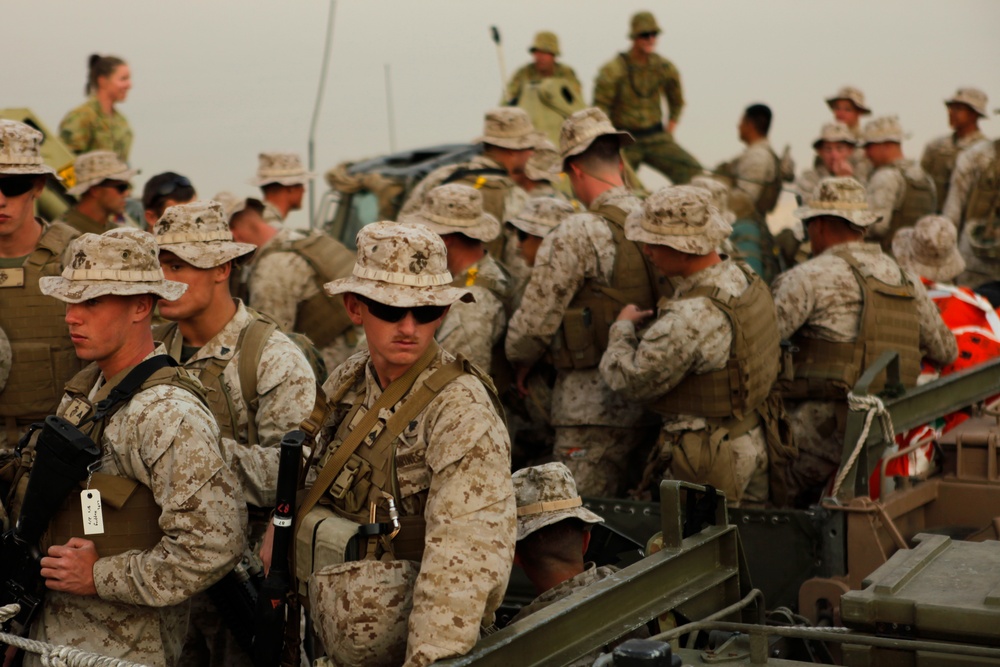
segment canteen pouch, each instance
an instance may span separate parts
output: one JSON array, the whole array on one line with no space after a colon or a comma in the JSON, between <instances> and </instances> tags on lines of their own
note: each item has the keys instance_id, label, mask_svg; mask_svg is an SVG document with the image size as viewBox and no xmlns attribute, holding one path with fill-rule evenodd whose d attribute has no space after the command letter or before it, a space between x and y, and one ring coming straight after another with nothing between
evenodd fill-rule
<instances>
[{"instance_id":1,"label":"canteen pouch","mask_svg":"<svg viewBox=\"0 0 1000 667\"><path fill-rule=\"evenodd\" d=\"M298 531L295 536L295 577L299 587L298 593L304 601L307 597L306 583L313 572L317 572L329 566L344 563L347 544L357 534L358 524L337 514L327 507L318 504L311 509L302 520Z\"/></svg>"},{"instance_id":2,"label":"canteen pouch","mask_svg":"<svg viewBox=\"0 0 1000 667\"><path fill-rule=\"evenodd\" d=\"M589 307L582 308L570 308L565 312L561 329L561 347L553 352L553 365L559 370L582 369L594 368L599 364L602 354L597 343L597 334L595 330L593 314Z\"/></svg>"}]
</instances>

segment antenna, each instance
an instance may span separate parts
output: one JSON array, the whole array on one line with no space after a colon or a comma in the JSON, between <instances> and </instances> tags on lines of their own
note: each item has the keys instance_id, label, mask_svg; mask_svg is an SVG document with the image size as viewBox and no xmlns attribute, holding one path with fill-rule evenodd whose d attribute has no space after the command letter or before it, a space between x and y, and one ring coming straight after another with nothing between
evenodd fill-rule
<instances>
[{"instance_id":1,"label":"antenna","mask_svg":"<svg viewBox=\"0 0 1000 667\"><path fill-rule=\"evenodd\" d=\"M492 39L496 46L498 60L501 79L501 98L503 101L506 96L506 89L507 75L504 57L501 45L501 40L500 31L496 25L490 27Z\"/></svg>"},{"instance_id":2,"label":"antenna","mask_svg":"<svg viewBox=\"0 0 1000 667\"><path fill-rule=\"evenodd\" d=\"M397 149L395 127L393 102L391 84L391 80L390 63L384 63L384 76L386 96L387 117L389 140L390 148L390 152L395 153Z\"/></svg>"},{"instance_id":3,"label":"antenna","mask_svg":"<svg viewBox=\"0 0 1000 667\"><path fill-rule=\"evenodd\" d=\"M325 87L327 76L334 25L335 5L335 0L330 0L330 6L326 38L318 90L311 123L308 141L308 169L313 174L315 169L315 136L317 128L319 113ZM315 177L311 175L309 183L309 223L310 229L315 229Z\"/></svg>"}]
</instances>

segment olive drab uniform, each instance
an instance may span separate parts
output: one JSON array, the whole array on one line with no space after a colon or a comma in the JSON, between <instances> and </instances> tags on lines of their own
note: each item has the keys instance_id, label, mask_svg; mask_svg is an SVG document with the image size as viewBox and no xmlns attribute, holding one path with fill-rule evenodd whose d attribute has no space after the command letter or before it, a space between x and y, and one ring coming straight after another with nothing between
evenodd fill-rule
<instances>
[{"instance_id":1,"label":"olive drab uniform","mask_svg":"<svg viewBox=\"0 0 1000 667\"><path fill-rule=\"evenodd\" d=\"M4 427L0 433L0 450L13 448L28 425L54 412L63 394L63 384L84 366L77 357L66 328L64 304L40 293L39 277L58 275L62 269L62 257L70 242L80 234L63 223L42 223L44 230L36 247L17 268L0 262L0 326L6 331L10 341L13 361L6 388L0 395L0 414L4 419Z\"/></svg>"},{"instance_id":2,"label":"olive drab uniform","mask_svg":"<svg viewBox=\"0 0 1000 667\"><path fill-rule=\"evenodd\" d=\"M85 103L67 113L60 123L59 130L60 139L77 155L96 150L109 150L115 152L124 162L128 161L133 135L127 119L115 108L110 115L105 114L96 97L90 97Z\"/></svg>"},{"instance_id":3,"label":"olive drab uniform","mask_svg":"<svg viewBox=\"0 0 1000 667\"><path fill-rule=\"evenodd\" d=\"M608 328L624 305L630 302L652 309L660 292L668 292L670 283L661 282L634 242L626 240L621 226L625 215L641 203L623 187L605 191L592 202L588 212L569 216L543 239L519 308L510 319L505 347L507 357L512 364L532 365L548 353L558 371L553 391L551 417L555 432L556 457L570 468L582 495L613 496L624 491L629 456L652 437L647 428L655 423L640 406L611 391L596 368L608 341Z\"/></svg>"},{"instance_id":4,"label":"olive drab uniform","mask_svg":"<svg viewBox=\"0 0 1000 667\"><path fill-rule=\"evenodd\" d=\"M902 380L909 386L914 386L922 355L938 363L949 363L957 353L955 340L921 285L873 243L852 242L835 246L779 276L772 289L778 314L779 332L782 339L790 339L797 350L791 356L792 369L785 367L779 385L784 397L800 458L792 466L792 498L798 497L800 505L814 499L841 462L847 410L846 396L865 368L885 350L894 350L900 353ZM885 382L884 373L871 387L877 391Z\"/></svg>"},{"instance_id":5,"label":"olive drab uniform","mask_svg":"<svg viewBox=\"0 0 1000 667\"><path fill-rule=\"evenodd\" d=\"M882 220L872 225L869 235L873 240L877 240L887 252L891 250L891 239L899 228L911 227L923 216L932 214L936 211L937 201L933 180L912 160L901 159L892 164L878 168L872 175L868 185L869 204L872 211L882 216Z\"/></svg>"},{"instance_id":6,"label":"olive drab uniform","mask_svg":"<svg viewBox=\"0 0 1000 667\"><path fill-rule=\"evenodd\" d=\"M296 532L296 571L300 581L324 567L344 560L343 540L330 552L316 549L328 530L345 538L357 533L358 524L391 521L390 500L399 514L402 530L393 537L372 537L359 545L359 557L376 557L386 551L394 558L413 562L420 572L412 591L413 608L409 614L405 665L422 666L443 657L466 652L479 637L478 623L456 623L456 618L490 623L502 597L511 565L516 531L513 488L509 472L509 444L491 381L467 361L457 359L433 343L413 367L382 391L366 350L358 353L336 371L325 385L333 412L321 437L318 469L309 475L313 486L302 505ZM310 580L310 599L325 605L324 578ZM328 638L357 634L356 626L319 631ZM387 601L383 612L395 613L400 600ZM320 626L333 621L324 614Z\"/></svg>"},{"instance_id":7,"label":"olive drab uniform","mask_svg":"<svg viewBox=\"0 0 1000 667\"><path fill-rule=\"evenodd\" d=\"M546 134L553 143L558 144L562 122L574 112L584 108L582 87L573 69L561 63L555 63L553 74L549 76L541 76L534 63L529 63L518 70L507 84L504 103L508 105L521 107L528 112L535 128Z\"/></svg>"},{"instance_id":8,"label":"olive drab uniform","mask_svg":"<svg viewBox=\"0 0 1000 667\"><path fill-rule=\"evenodd\" d=\"M936 212L940 213L947 198L952 173L955 167L958 156L964 150L986 139L985 135L978 130L964 137L960 138L953 134L930 141L926 146L920 162L921 168L934 182L937 196L937 203Z\"/></svg>"},{"instance_id":9,"label":"olive drab uniform","mask_svg":"<svg viewBox=\"0 0 1000 667\"><path fill-rule=\"evenodd\" d=\"M108 223L95 220L80 212L75 206L68 209L57 221L67 224L82 233L88 233L101 234L108 229Z\"/></svg>"}]
</instances>

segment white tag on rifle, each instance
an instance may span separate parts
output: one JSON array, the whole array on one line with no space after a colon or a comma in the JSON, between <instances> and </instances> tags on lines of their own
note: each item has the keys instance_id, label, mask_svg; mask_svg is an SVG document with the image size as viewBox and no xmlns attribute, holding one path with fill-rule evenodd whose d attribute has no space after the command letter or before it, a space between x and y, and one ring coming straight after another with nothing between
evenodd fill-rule
<instances>
[{"instance_id":1,"label":"white tag on rifle","mask_svg":"<svg viewBox=\"0 0 1000 667\"><path fill-rule=\"evenodd\" d=\"M100 493L97 489L87 489L81 492L81 500L84 535L100 534L104 533L103 517Z\"/></svg>"}]
</instances>

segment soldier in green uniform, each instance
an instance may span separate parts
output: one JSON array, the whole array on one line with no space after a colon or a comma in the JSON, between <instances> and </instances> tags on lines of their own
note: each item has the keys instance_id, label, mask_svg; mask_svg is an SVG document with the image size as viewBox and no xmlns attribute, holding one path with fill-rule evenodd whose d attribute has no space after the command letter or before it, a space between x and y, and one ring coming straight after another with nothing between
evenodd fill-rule
<instances>
[{"instance_id":1,"label":"soldier in green uniform","mask_svg":"<svg viewBox=\"0 0 1000 667\"><path fill-rule=\"evenodd\" d=\"M684 106L684 99L678 70L672 63L654 52L660 28L650 12L639 12L632 17L630 37L633 46L628 52L619 54L601 68L595 83L594 105L606 113L616 128L629 132L636 142L624 149L624 156L635 170L644 162L668 176L676 184L686 183L702 169L699 162L674 141L673 135ZM665 95L669 106L669 119L664 127L661 99Z\"/></svg>"},{"instance_id":2,"label":"soldier in green uniform","mask_svg":"<svg viewBox=\"0 0 1000 667\"><path fill-rule=\"evenodd\" d=\"M86 102L67 113L60 123L59 134L63 142L76 154L102 149L114 151L122 160L127 162L133 138L133 133L126 118L116 110L115 104L124 102L131 87L130 70L126 62L118 57L94 54L89 58L88 77L85 91L89 97Z\"/></svg>"}]
</instances>

